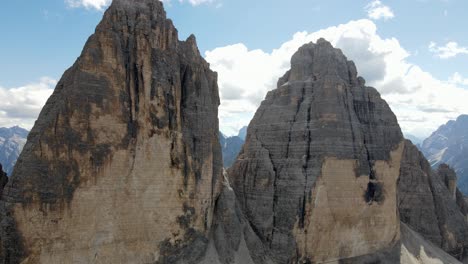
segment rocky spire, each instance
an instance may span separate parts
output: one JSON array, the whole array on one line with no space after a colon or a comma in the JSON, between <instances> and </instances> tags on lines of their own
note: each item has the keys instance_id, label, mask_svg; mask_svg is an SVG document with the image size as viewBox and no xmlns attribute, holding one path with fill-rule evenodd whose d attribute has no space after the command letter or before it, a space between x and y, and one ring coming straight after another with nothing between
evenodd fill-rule
<instances>
[{"instance_id":1,"label":"rocky spire","mask_svg":"<svg viewBox=\"0 0 468 264\"><path fill-rule=\"evenodd\" d=\"M4 191L1 203L0 259L2 263L68 263L72 262L89 263L184 263L200 258L207 246L215 201L221 186L222 162L218 137L218 108L219 102L217 76L199 54L194 36L180 42L172 22L166 18L162 3L156 0L115 0L106 12L96 31L88 40L81 54L73 66L65 72L36 122L10 181Z\"/></svg>"}]
</instances>

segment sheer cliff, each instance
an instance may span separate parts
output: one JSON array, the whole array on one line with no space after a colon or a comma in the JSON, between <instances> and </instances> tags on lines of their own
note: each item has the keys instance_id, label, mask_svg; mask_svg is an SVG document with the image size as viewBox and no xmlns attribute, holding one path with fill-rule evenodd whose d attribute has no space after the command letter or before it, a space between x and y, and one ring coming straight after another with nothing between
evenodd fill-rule
<instances>
[{"instance_id":1,"label":"sheer cliff","mask_svg":"<svg viewBox=\"0 0 468 264\"><path fill-rule=\"evenodd\" d=\"M311 43L301 47L291 60L291 69L279 80L277 89L270 92L262 103L250 125L243 151L229 171L233 187L246 216L262 240L272 251L278 263L305 261L319 262L361 255L391 247L399 241L399 220L397 215L396 190L401 158L404 146L403 137L395 117L388 106L375 89L365 86L363 78L358 78L355 65L344 56L340 50L333 48L329 42L322 39L315 44Z\"/></svg>"},{"instance_id":2,"label":"sheer cliff","mask_svg":"<svg viewBox=\"0 0 468 264\"><path fill-rule=\"evenodd\" d=\"M171 21L167 19L161 2L153 0L114 0L73 66L65 72L44 108L30 134L10 180L4 189L1 203L0 256L2 263L113 263L169 263L193 261L200 258L207 246L216 196L220 192L222 176L222 159L218 136L218 111L219 99L216 75L200 55L193 35L185 41L179 41L177 31Z\"/></svg>"}]
</instances>

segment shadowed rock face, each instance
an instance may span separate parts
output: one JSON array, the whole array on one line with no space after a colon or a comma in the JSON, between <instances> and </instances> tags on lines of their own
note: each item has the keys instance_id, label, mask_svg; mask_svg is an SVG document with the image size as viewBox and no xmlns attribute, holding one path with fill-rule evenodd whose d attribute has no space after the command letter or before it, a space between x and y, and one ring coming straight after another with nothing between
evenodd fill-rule
<instances>
[{"instance_id":1,"label":"shadowed rock face","mask_svg":"<svg viewBox=\"0 0 468 264\"><path fill-rule=\"evenodd\" d=\"M8 182L8 178L7 174L3 171L3 167L0 163L0 196L1 198L2 194L4 188Z\"/></svg>"},{"instance_id":2,"label":"shadowed rock face","mask_svg":"<svg viewBox=\"0 0 468 264\"><path fill-rule=\"evenodd\" d=\"M217 76L200 55L193 35L185 41L178 41L177 31L171 21L167 19L161 2L154 0L114 1L94 33L88 40L82 53L73 66L66 71L36 122L10 181L5 188L1 202L0 257L2 263L71 263L185 263L199 259L207 247L215 200L221 188L222 163L218 134L218 120L217 115L219 102Z\"/></svg>"},{"instance_id":3,"label":"shadowed rock face","mask_svg":"<svg viewBox=\"0 0 468 264\"><path fill-rule=\"evenodd\" d=\"M399 211L401 220L414 230L420 234L426 239L458 259L463 260L467 257L468 243L467 205L462 195L459 190L455 188L456 177L454 170L444 164L439 167L437 171L431 171L430 165L421 152L407 140L401 167L401 174L398 187Z\"/></svg>"},{"instance_id":4,"label":"shadowed rock face","mask_svg":"<svg viewBox=\"0 0 468 264\"><path fill-rule=\"evenodd\" d=\"M352 257L391 247L399 240L399 220L397 215L396 186L403 147L403 137L395 117L386 103L374 88L366 87L363 79L357 76L356 67L341 52L323 39L315 44L311 43L300 48L291 60L291 69L278 81L278 88L268 93L250 124L245 145L237 160L229 170L229 176L242 209L253 228L263 242L271 251L277 264L301 261L321 261Z\"/></svg>"}]
</instances>

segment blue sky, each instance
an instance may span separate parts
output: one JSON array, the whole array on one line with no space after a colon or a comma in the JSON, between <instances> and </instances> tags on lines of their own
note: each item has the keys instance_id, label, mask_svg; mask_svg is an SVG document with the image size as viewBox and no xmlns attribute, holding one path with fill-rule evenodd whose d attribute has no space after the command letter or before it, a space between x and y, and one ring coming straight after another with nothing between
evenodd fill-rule
<instances>
[{"instance_id":1,"label":"blue sky","mask_svg":"<svg viewBox=\"0 0 468 264\"><path fill-rule=\"evenodd\" d=\"M174 0L165 3L167 13L179 30L179 36L182 40L192 33L196 35L200 51L220 74L220 89L223 102L220 119L223 132L233 134L241 125L246 125L267 90L275 89L273 82L285 69L280 65L276 68L265 67L262 80L257 80L249 73L223 68L222 59L237 53L234 63L240 67L251 58L265 59L271 65L288 59L296 46L317 38L321 30L352 59L363 65L361 74L378 88L397 114L404 131L425 137L432 129L466 111L460 99L455 105L446 105L436 100L422 109L417 105L428 101L417 101L418 87L423 86L429 99L448 90L456 99L466 95L462 90L468 86L468 51L467 16L468 2L463 0L351 1L343 0L291 0L287 1L257 0ZM30 128L49 92L66 68L70 67L79 55L86 40L100 20L108 0L17 0L4 2L0 11L0 28L3 37L0 43L0 105L0 127L18 124ZM380 65L386 70L386 76L372 76L373 72L367 69L375 68L384 51L391 54ZM416 68L418 73L404 77L400 83L397 68L406 68L405 72ZM363 36L352 35L351 39L343 36L356 29L368 32ZM290 49L280 48L286 43L292 45ZM299 32L305 35L301 38L293 38ZM236 82L239 78L245 80L242 85ZM388 73L393 66L392 76ZM341 25L341 29L332 28Z\"/></svg>"}]
</instances>

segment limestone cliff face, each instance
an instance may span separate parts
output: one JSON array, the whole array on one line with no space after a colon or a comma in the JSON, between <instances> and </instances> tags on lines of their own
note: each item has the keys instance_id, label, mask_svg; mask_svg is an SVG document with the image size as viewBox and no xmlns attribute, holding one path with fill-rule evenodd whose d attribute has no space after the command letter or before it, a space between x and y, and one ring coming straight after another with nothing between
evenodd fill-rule
<instances>
[{"instance_id":1,"label":"limestone cliff face","mask_svg":"<svg viewBox=\"0 0 468 264\"><path fill-rule=\"evenodd\" d=\"M456 179L455 172L445 164L441 165L437 171L431 171L430 165L421 152L407 140L401 167L401 174L398 186L399 212L402 221L429 241L436 245L460 260L468 261L468 236L467 205L459 190L455 188Z\"/></svg>"},{"instance_id":2,"label":"limestone cliff face","mask_svg":"<svg viewBox=\"0 0 468 264\"><path fill-rule=\"evenodd\" d=\"M268 93L249 126L245 145L237 160L229 170L229 176L245 219L258 237L273 263L458 263L462 260L466 261L467 221L467 204L455 186L455 173L446 166L434 172L424 157L411 142L404 140L394 114L374 88L366 87L363 79L357 75L355 66L342 53L322 39L315 44L311 43L301 47L291 60L291 69L278 81L278 88ZM263 260L255 263L270 263Z\"/></svg>"},{"instance_id":3,"label":"limestone cliff face","mask_svg":"<svg viewBox=\"0 0 468 264\"><path fill-rule=\"evenodd\" d=\"M221 189L222 163L218 134L218 120L217 115L219 102L217 76L200 55L193 35L185 41L179 41L177 32L171 21L167 19L161 2L154 0L114 1L74 65L66 71L43 110L29 136L10 181L4 189L1 203L0 258L2 263L186 263L201 258L208 244L208 234L211 227L215 199Z\"/></svg>"},{"instance_id":4,"label":"limestone cliff face","mask_svg":"<svg viewBox=\"0 0 468 264\"><path fill-rule=\"evenodd\" d=\"M400 171L400 163L404 148L403 137L396 119L389 107L374 88L366 87L363 79L357 76L356 66L340 52L323 39L317 42L305 45L293 56L290 70L279 80L277 89L269 92L249 126L245 145L237 160L229 171L231 181L242 209L251 225L262 241L270 250L275 263L313 262L330 261L354 257L392 248L399 242L400 231L396 195L397 182Z\"/></svg>"}]
</instances>

